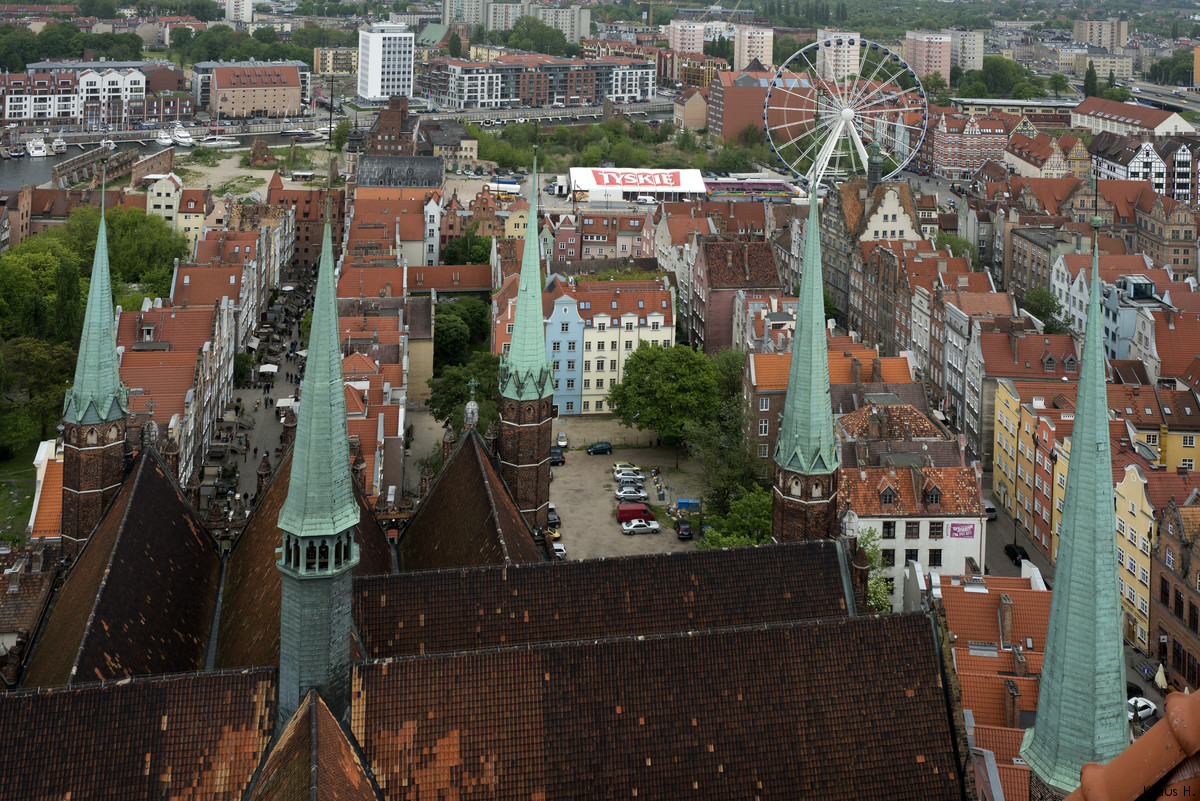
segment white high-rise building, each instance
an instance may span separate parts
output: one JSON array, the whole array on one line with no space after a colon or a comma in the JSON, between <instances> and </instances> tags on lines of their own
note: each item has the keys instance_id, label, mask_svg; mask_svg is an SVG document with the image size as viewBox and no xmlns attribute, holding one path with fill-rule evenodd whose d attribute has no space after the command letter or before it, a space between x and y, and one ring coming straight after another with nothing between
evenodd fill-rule
<instances>
[{"instance_id":1,"label":"white high-rise building","mask_svg":"<svg viewBox=\"0 0 1200 801\"><path fill-rule=\"evenodd\" d=\"M358 95L367 100L382 101L394 95L412 96L414 72L414 35L405 24L376 23L359 31L359 65Z\"/></svg>"},{"instance_id":2,"label":"white high-rise building","mask_svg":"<svg viewBox=\"0 0 1200 801\"><path fill-rule=\"evenodd\" d=\"M226 0L225 7L225 20L228 22L235 22L248 23L253 22L253 14L254 0Z\"/></svg>"},{"instance_id":3,"label":"white high-rise building","mask_svg":"<svg viewBox=\"0 0 1200 801\"><path fill-rule=\"evenodd\" d=\"M984 31L964 29L942 29L940 33L949 35L951 43L951 66L957 66L965 72L969 70L982 69L982 62L984 47Z\"/></svg>"},{"instance_id":4,"label":"white high-rise building","mask_svg":"<svg viewBox=\"0 0 1200 801\"><path fill-rule=\"evenodd\" d=\"M840 80L850 74L857 74L860 67L859 33L832 29L818 29L816 40L820 46L814 63L820 79L832 81ZM827 47L823 46L826 40L833 40L834 43ZM841 44L835 44L840 38ZM850 40L854 40L854 44L849 44Z\"/></svg>"},{"instance_id":5,"label":"white high-rise building","mask_svg":"<svg viewBox=\"0 0 1200 801\"><path fill-rule=\"evenodd\" d=\"M702 53L705 39L705 25L702 23L676 19L671 21L668 27L668 48L678 53Z\"/></svg>"},{"instance_id":6,"label":"white high-rise building","mask_svg":"<svg viewBox=\"0 0 1200 801\"><path fill-rule=\"evenodd\" d=\"M462 22L473 26L485 24L485 5L489 5L486 0L443 0L442 7L442 17L441 22L448 25L457 22Z\"/></svg>"},{"instance_id":7,"label":"white high-rise building","mask_svg":"<svg viewBox=\"0 0 1200 801\"><path fill-rule=\"evenodd\" d=\"M738 71L744 70L749 63L756 59L767 69L771 69L773 60L773 29L740 26L735 30L734 43L734 59L733 70Z\"/></svg>"}]
</instances>

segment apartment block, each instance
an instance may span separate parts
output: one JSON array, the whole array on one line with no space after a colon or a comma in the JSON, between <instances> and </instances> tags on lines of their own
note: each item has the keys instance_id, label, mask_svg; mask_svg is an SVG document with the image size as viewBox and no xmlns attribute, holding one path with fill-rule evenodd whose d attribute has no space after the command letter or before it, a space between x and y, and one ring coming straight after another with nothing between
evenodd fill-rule
<instances>
[{"instance_id":1,"label":"apartment block","mask_svg":"<svg viewBox=\"0 0 1200 801\"><path fill-rule=\"evenodd\" d=\"M358 71L358 49L350 47L344 48L314 48L314 69L317 74L339 76L356 75Z\"/></svg>"},{"instance_id":2,"label":"apartment block","mask_svg":"<svg viewBox=\"0 0 1200 801\"><path fill-rule=\"evenodd\" d=\"M1105 20L1078 20L1074 21L1073 37L1074 41L1097 46L1111 51L1126 46L1128 42L1128 21L1113 18Z\"/></svg>"},{"instance_id":3,"label":"apartment block","mask_svg":"<svg viewBox=\"0 0 1200 801\"><path fill-rule=\"evenodd\" d=\"M383 101L394 95L411 97L413 90L413 76L415 36L405 25L388 23L377 23L359 31L358 63L358 95L366 100Z\"/></svg>"},{"instance_id":4,"label":"apartment block","mask_svg":"<svg viewBox=\"0 0 1200 801\"><path fill-rule=\"evenodd\" d=\"M763 67L771 68L773 59L773 30L764 28L744 27L738 27L735 32L734 41L734 62L733 69L738 70L744 70L754 61L758 61Z\"/></svg>"},{"instance_id":5,"label":"apartment block","mask_svg":"<svg viewBox=\"0 0 1200 801\"><path fill-rule=\"evenodd\" d=\"M919 76L939 73L948 84L950 79L951 55L951 36L943 33L917 30L907 32L905 42L905 58L911 68Z\"/></svg>"},{"instance_id":6,"label":"apartment block","mask_svg":"<svg viewBox=\"0 0 1200 801\"><path fill-rule=\"evenodd\" d=\"M670 22L667 29L668 48L683 53L702 53L705 39L705 27L704 23L675 19Z\"/></svg>"},{"instance_id":7,"label":"apartment block","mask_svg":"<svg viewBox=\"0 0 1200 801\"><path fill-rule=\"evenodd\" d=\"M982 69L982 61L984 49L984 32L979 30L961 29L943 29L939 32L944 35L949 35L951 48L950 52L951 66L957 66L965 72L969 70Z\"/></svg>"},{"instance_id":8,"label":"apartment block","mask_svg":"<svg viewBox=\"0 0 1200 801\"><path fill-rule=\"evenodd\" d=\"M822 44L815 60L815 66L820 78L832 81L840 80L851 74L857 74L860 70L861 61L858 41L861 37L858 32L844 31L833 29L819 29L815 40ZM824 46L826 40L832 41L828 47ZM851 44L852 39L855 43Z\"/></svg>"}]
</instances>

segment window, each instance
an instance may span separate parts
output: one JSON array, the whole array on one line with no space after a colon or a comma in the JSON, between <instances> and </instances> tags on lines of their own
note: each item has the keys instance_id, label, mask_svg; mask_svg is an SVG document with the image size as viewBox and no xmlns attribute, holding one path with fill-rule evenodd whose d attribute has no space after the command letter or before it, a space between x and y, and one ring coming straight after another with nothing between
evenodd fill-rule
<instances>
[{"instance_id":1,"label":"window","mask_svg":"<svg viewBox=\"0 0 1200 801\"><path fill-rule=\"evenodd\" d=\"M1167 548L1165 554L1165 563L1168 568L1173 570L1175 566L1175 557L1174 552L1171 548Z\"/></svg>"},{"instance_id":2,"label":"window","mask_svg":"<svg viewBox=\"0 0 1200 801\"><path fill-rule=\"evenodd\" d=\"M768 411L770 407L770 401L769 397L760 397L759 402L759 411Z\"/></svg>"},{"instance_id":3,"label":"window","mask_svg":"<svg viewBox=\"0 0 1200 801\"><path fill-rule=\"evenodd\" d=\"M1194 459L1182 459L1180 465L1182 469L1190 471L1194 469Z\"/></svg>"},{"instance_id":4,"label":"window","mask_svg":"<svg viewBox=\"0 0 1200 801\"><path fill-rule=\"evenodd\" d=\"M626 340L624 344L624 348L627 352L632 350L632 346L633 344L632 340Z\"/></svg>"},{"instance_id":5,"label":"window","mask_svg":"<svg viewBox=\"0 0 1200 801\"><path fill-rule=\"evenodd\" d=\"M895 491L889 487L883 490L880 494L880 500L883 505L892 505L895 501Z\"/></svg>"},{"instance_id":6,"label":"window","mask_svg":"<svg viewBox=\"0 0 1200 801\"><path fill-rule=\"evenodd\" d=\"M1195 603L1189 602L1188 623L1188 628L1194 633L1198 633L1198 624L1200 624L1200 611Z\"/></svg>"},{"instance_id":7,"label":"window","mask_svg":"<svg viewBox=\"0 0 1200 801\"><path fill-rule=\"evenodd\" d=\"M583 370L586 371L590 371L591 369L591 361L586 359L583 363Z\"/></svg>"},{"instance_id":8,"label":"window","mask_svg":"<svg viewBox=\"0 0 1200 801\"><path fill-rule=\"evenodd\" d=\"M610 349L614 351L618 350L617 342L619 341L615 340L612 340L610 344Z\"/></svg>"},{"instance_id":9,"label":"window","mask_svg":"<svg viewBox=\"0 0 1200 801\"><path fill-rule=\"evenodd\" d=\"M596 403L596 410L598 411L602 411L604 407L604 401L602 400L597 400Z\"/></svg>"},{"instance_id":10,"label":"window","mask_svg":"<svg viewBox=\"0 0 1200 801\"><path fill-rule=\"evenodd\" d=\"M942 549L931 549L929 552L928 567L942 567Z\"/></svg>"},{"instance_id":11,"label":"window","mask_svg":"<svg viewBox=\"0 0 1200 801\"><path fill-rule=\"evenodd\" d=\"M906 539L917 539L920 535L920 525L919 521L907 521L905 525L905 535Z\"/></svg>"},{"instance_id":12,"label":"window","mask_svg":"<svg viewBox=\"0 0 1200 801\"><path fill-rule=\"evenodd\" d=\"M554 371L558 371L560 368L560 361L558 360L554 360L552 364L553 368Z\"/></svg>"},{"instance_id":13,"label":"window","mask_svg":"<svg viewBox=\"0 0 1200 801\"><path fill-rule=\"evenodd\" d=\"M769 458L769 445L764 443L759 445L758 450L758 454L760 458Z\"/></svg>"},{"instance_id":14,"label":"window","mask_svg":"<svg viewBox=\"0 0 1200 801\"><path fill-rule=\"evenodd\" d=\"M564 333L568 333L569 331L569 324L567 323L562 323L561 326L561 332Z\"/></svg>"},{"instance_id":15,"label":"window","mask_svg":"<svg viewBox=\"0 0 1200 801\"><path fill-rule=\"evenodd\" d=\"M625 321L624 326L625 331L633 331L634 326L632 322L626 322Z\"/></svg>"},{"instance_id":16,"label":"window","mask_svg":"<svg viewBox=\"0 0 1200 801\"><path fill-rule=\"evenodd\" d=\"M1139 582L1148 587L1149 585L1149 572L1147 568L1139 566L1139 573L1138 578Z\"/></svg>"},{"instance_id":17,"label":"window","mask_svg":"<svg viewBox=\"0 0 1200 801\"><path fill-rule=\"evenodd\" d=\"M943 539L943 521L931 521L929 524L929 537L932 539Z\"/></svg>"},{"instance_id":18,"label":"window","mask_svg":"<svg viewBox=\"0 0 1200 801\"><path fill-rule=\"evenodd\" d=\"M1176 589L1174 592L1174 605L1173 612L1176 617L1182 620L1184 615L1183 596L1180 590Z\"/></svg>"},{"instance_id":19,"label":"window","mask_svg":"<svg viewBox=\"0 0 1200 801\"><path fill-rule=\"evenodd\" d=\"M574 411L574 403L570 401L565 403L565 409L568 413Z\"/></svg>"},{"instance_id":20,"label":"window","mask_svg":"<svg viewBox=\"0 0 1200 801\"><path fill-rule=\"evenodd\" d=\"M881 549L882 566L887 567L895 567L895 551L892 549Z\"/></svg>"},{"instance_id":21,"label":"window","mask_svg":"<svg viewBox=\"0 0 1200 801\"><path fill-rule=\"evenodd\" d=\"M552 352L559 352L561 347L561 343L556 341L552 343Z\"/></svg>"},{"instance_id":22,"label":"window","mask_svg":"<svg viewBox=\"0 0 1200 801\"><path fill-rule=\"evenodd\" d=\"M919 549L905 549L905 563L912 562L919 562Z\"/></svg>"},{"instance_id":23,"label":"window","mask_svg":"<svg viewBox=\"0 0 1200 801\"><path fill-rule=\"evenodd\" d=\"M1159 438L1158 434L1146 434L1146 443L1151 446L1157 446Z\"/></svg>"},{"instance_id":24,"label":"window","mask_svg":"<svg viewBox=\"0 0 1200 801\"><path fill-rule=\"evenodd\" d=\"M566 384L567 390L574 389L575 385L575 379L567 379Z\"/></svg>"},{"instance_id":25,"label":"window","mask_svg":"<svg viewBox=\"0 0 1200 801\"><path fill-rule=\"evenodd\" d=\"M1170 592L1170 585L1168 581L1165 577L1160 577L1160 603L1165 606L1169 606Z\"/></svg>"},{"instance_id":26,"label":"window","mask_svg":"<svg viewBox=\"0 0 1200 801\"><path fill-rule=\"evenodd\" d=\"M758 427L758 432L759 436L767 436L769 432L769 420L764 418L759 420Z\"/></svg>"},{"instance_id":27,"label":"window","mask_svg":"<svg viewBox=\"0 0 1200 801\"><path fill-rule=\"evenodd\" d=\"M590 410L590 402L588 401L583 401L582 406L582 410L586 412Z\"/></svg>"},{"instance_id":28,"label":"window","mask_svg":"<svg viewBox=\"0 0 1200 801\"><path fill-rule=\"evenodd\" d=\"M583 382L583 390L587 390L591 388L591 383L590 379L585 379Z\"/></svg>"},{"instance_id":29,"label":"window","mask_svg":"<svg viewBox=\"0 0 1200 801\"><path fill-rule=\"evenodd\" d=\"M511 335L513 332L514 325L511 323L506 325L506 332Z\"/></svg>"},{"instance_id":30,"label":"window","mask_svg":"<svg viewBox=\"0 0 1200 801\"><path fill-rule=\"evenodd\" d=\"M895 539L895 533L896 521L885 521L882 524L883 530L882 539Z\"/></svg>"},{"instance_id":31,"label":"window","mask_svg":"<svg viewBox=\"0 0 1200 801\"><path fill-rule=\"evenodd\" d=\"M929 505L936 505L940 504L940 491L936 488L931 488L926 494L925 499L925 503Z\"/></svg>"},{"instance_id":32,"label":"window","mask_svg":"<svg viewBox=\"0 0 1200 801\"><path fill-rule=\"evenodd\" d=\"M504 342L502 351L504 354L508 354L510 349L510 343L505 343Z\"/></svg>"},{"instance_id":33,"label":"window","mask_svg":"<svg viewBox=\"0 0 1200 801\"><path fill-rule=\"evenodd\" d=\"M553 383L554 392L559 390L559 380L555 379Z\"/></svg>"},{"instance_id":34,"label":"window","mask_svg":"<svg viewBox=\"0 0 1200 801\"><path fill-rule=\"evenodd\" d=\"M1183 447L1187 447L1190 448L1195 446L1195 435L1183 435L1182 440Z\"/></svg>"},{"instance_id":35,"label":"window","mask_svg":"<svg viewBox=\"0 0 1200 801\"><path fill-rule=\"evenodd\" d=\"M1147 600L1143 597L1139 597L1137 603L1137 608L1140 613L1144 615L1148 615L1148 604Z\"/></svg>"},{"instance_id":36,"label":"window","mask_svg":"<svg viewBox=\"0 0 1200 801\"><path fill-rule=\"evenodd\" d=\"M596 359L596 367L597 371L605 371L605 359Z\"/></svg>"},{"instance_id":37,"label":"window","mask_svg":"<svg viewBox=\"0 0 1200 801\"><path fill-rule=\"evenodd\" d=\"M571 341L567 343L567 348L568 352L576 352L576 341Z\"/></svg>"}]
</instances>

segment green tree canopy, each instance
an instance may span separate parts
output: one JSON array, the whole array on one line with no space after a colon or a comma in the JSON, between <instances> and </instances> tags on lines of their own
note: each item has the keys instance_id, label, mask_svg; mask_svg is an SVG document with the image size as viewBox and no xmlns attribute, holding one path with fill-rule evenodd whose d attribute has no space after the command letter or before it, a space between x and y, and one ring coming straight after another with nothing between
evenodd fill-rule
<instances>
[{"instance_id":1,"label":"green tree canopy","mask_svg":"<svg viewBox=\"0 0 1200 801\"><path fill-rule=\"evenodd\" d=\"M712 526L713 531L705 532L697 544L698 549L722 548L769 543L772 536L772 492L761 486L752 486L730 502L728 514L705 518L705 523Z\"/></svg>"},{"instance_id":2,"label":"green tree canopy","mask_svg":"<svg viewBox=\"0 0 1200 801\"><path fill-rule=\"evenodd\" d=\"M704 501L711 514L727 514L733 500L756 485L761 461L756 454L756 445L748 435L753 423L742 392L742 375L746 357L746 351L728 347L716 353L711 361L716 380L717 396L717 411L713 417L686 421L683 434L690 457L702 465L702 480Z\"/></svg>"},{"instance_id":3,"label":"green tree canopy","mask_svg":"<svg viewBox=\"0 0 1200 801\"><path fill-rule=\"evenodd\" d=\"M668 348L652 346L643 340L638 348L626 358L622 379L610 389L607 399L615 417L625 425L643 430L655 431L664 437L681 438L688 420L704 420L714 416L718 408L716 371L711 361L702 354L683 344Z\"/></svg>"},{"instance_id":4,"label":"green tree canopy","mask_svg":"<svg viewBox=\"0 0 1200 801\"><path fill-rule=\"evenodd\" d=\"M1083 93L1085 97L1093 97L1099 95L1098 78L1095 67L1094 62L1089 60L1083 83Z\"/></svg>"},{"instance_id":5,"label":"green tree canopy","mask_svg":"<svg viewBox=\"0 0 1200 801\"><path fill-rule=\"evenodd\" d=\"M1031 289L1026 292L1022 306L1025 310L1044 323L1044 334L1063 334L1069 332L1069 326L1066 320L1061 302L1054 295L1048 288L1038 286Z\"/></svg>"},{"instance_id":6,"label":"green tree canopy","mask_svg":"<svg viewBox=\"0 0 1200 801\"><path fill-rule=\"evenodd\" d=\"M462 236L452 240L447 244L442 253L442 263L450 265L486 264L490 261L492 237L488 236L480 236L476 234L477 224L473 222L467 226Z\"/></svg>"},{"instance_id":7,"label":"green tree canopy","mask_svg":"<svg viewBox=\"0 0 1200 801\"><path fill-rule=\"evenodd\" d=\"M458 33L451 33L448 42L448 47L449 55L454 58L458 58L462 56L462 41Z\"/></svg>"},{"instance_id":8,"label":"green tree canopy","mask_svg":"<svg viewBox=\"0 0 1200 801\"><path fill-rule=\"evenodd\" d=\"M436 370L439 366L461 364L466 360L467 350L470 340L470 328L461 317L442 304L438 304L435 310L434 331L434 365Z\"/></svg>"},{"instance_id":9,"label":"green tree canopy","mask_svg":"<svg viewBox=\"0 0 1200 801\"><path fill-rule=\"evenodd\" d=\"M891 587L888 581L883 568L881 551L878 530L872 527L867 527L859 530L858 545L865 550L868 558L869 572L867 595L868 602L874 609L876 613L883 614L891 611Z\"/></svg>"},{"instance_id":10,"label":"green tree canopy","mask_svg":"<svg viewBox=\"0 0 1200 801\"><path fill-rule=\"evenodd\" d=\"M464 364L444 366L434 378L427 381L430 388L429 408L434 418L444 424L448 422L460 434L463 426L463 412L466 404L470 399L470 382L473 378L476 382L475 399L480 408L479 428L484 431L492 421L498 419L498 407L499 393L497 380L499 357L483 352L474 352Z\"/></svg>"},{"instance_id":11,"label":"green tree canopy","mask_svg":"<svg viewBox=\"0 0 1200 801\"><path fill-rule=\"evenodd\" d=\"M1050 75L1049 80L1049 89L1054 92L1055 98L1059 97L1060 93L1069 91L1070 85L1066 76L1060 73L1055 72Z\"/></svg>"},{"instance_id":12,"label":"green tree canopy","mask_svg":"<svg viewBox=\"0 0 1200 801\"><path fill-rule=\"evenodd\" d=\"M346 119L338 122L331 135L331 143L335 151L340 153L347 143L349 135L352 130L352 124L350 120Z\"/></svg>"}]
</instances>

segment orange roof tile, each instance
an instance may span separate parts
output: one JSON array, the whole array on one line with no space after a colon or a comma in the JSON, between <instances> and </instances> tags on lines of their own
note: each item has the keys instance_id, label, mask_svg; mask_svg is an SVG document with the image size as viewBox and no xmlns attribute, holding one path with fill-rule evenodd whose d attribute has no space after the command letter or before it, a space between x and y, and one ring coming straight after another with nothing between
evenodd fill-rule
<instances>
[{"instance_id":1,"label":"orange roof tile","mask_svg":"<svg viewBox=\"0 0 1200 801\"><path fill-rule=\"evenodd\" d=\"M940 517L962 517L977 518L983 515L980 491L973 467L926 467L905 468L875 467L843 468L838 471L839 514L852 508L861 517L888 515L897 518L935 514ZM925 502L924 491L927 484L936 487L940 494L940 504L933 506ZM886 487L890 487L894 494L894 504L885 505L880 497Z\"/></svg>"},{"instance_id":2,"label":"orange roof tile","mask_svg":"<svg viewBox=\"0 0 1200 801\"><path fill-rule=\"evenodd\" d=\"M31 534L31 538L55 538L61 535L61 519L63 488L63 462L61 458L50 458L47 462L39 495L37 509Z\"/></svg>"},{"instance_id":3,"label":"orange roof tile","mask_svg":"<svg viewBox=\"0 0 1200 801\"><path fill-rule=\"evenodd\" d=\"M240 295L243 268L239 265L230 265L220 264L215 266L201 265L181 265L177 272L172 291L171 299L173 304L201 307L212 307L218 305L222 298L227 298L236 303Z\"/></svg>"},{"instance_id":4,"label":"orange roof tile","mask_svg":"<svg viewBox=\"0 0 1200 801\"><path fill-rule=\"evenodd\" d=\"M1005 801L1029 801L1030 797L1029 792L1030 768L1026 765L1007 764L1009 765L996 765Z\"/></svg>"},{"instance_id":5,"label":"orange roof tile","mask_svg":"<svg viewBox=\"0 0 1200 801\"><path fill-rule=\"evenodd\" d=\"M378 373L378 366L371 358L364 354L359 352L354 352L342 359L342 372L345 377L368 375L372 375Z\"/></svg>"},{"instance_id":6,"label":"orange roof tile","mask_svg":"<svg viewBox=\"0 0 1200 801\"><path fill-rule=\"evenodd\" d=\"M958 673L958 677L963 693L963 707L971 709L976 723L997 727L1005 727L1004 700L1006 693L1006 680L1014 681L1020 692L1020 711L1025 712L1036 712L1038 696L1038 680L1034 677L1023 677Z\"/></svg>"},{"instance_id":7,"label":"orange roof tile","mask_svg":"<svg viewBox=\"0 0 1200 801\"><path fill-rule=\"evenodd\" d=\"M1160 376L1171 378L1182 375L1196 356L1200 355L1200 315L1173 313L1168 320L1167 312L1159 310L1151 312L1155 320L1154 335L1154 344L1161 363Z\"/></svg>"},{"instance_id":8,"label":"orange roof tile","mask_svg":"<svg viewBox=\"0 0 1200 801\"><path fill-rule=\"evenodd\" d=\"M361 416L366 414L366 403L363 392L347 384L343 386L347 415Z\"/></svg>"},{"instance_id":9,"label":"orange roof tile","mask_svg":"<svg viewBox=\"0 0 1200 801\"><path fill-rule=\"evenodd\" d=\"M858 438L867 435L868 428L876 416L882 417L884 421L884 438L891 438L890 434L896 431L903 432L904 439L946 439L946 434L916 408L907 404L884 406L865 406L843 415L837 419L837 426L850 438Z\"/></svg>"},{"instance_id":10,"label":"orange roof tile","mask_svg":"<svg viewBox=\"0 0 1200 801\"><path fill-rule=\"evenodd\" d=\"M756 391L761 392L786 390L791 357L789 353L751 353ZM853 383L851 376L853 359L858 359L861 365L863 380L869 383L873 359L877 357L877 350L864 347L853 352L851 357L842 356L843 347L835 350L831 346L829 354L830 382L834 385ZM884 357L880 359L883 383L912 383L908 360L904 357Z\"/></svg>"},{"instance_id":11,"label":"orange roof tile","mask_svg":"<svg viewBox=\"0 0 1200 801\"><path fill-rule=\"evenodd\" d=\"M164 426L176 415L183 415L186 410L186 396L195 386L195 371L198 355L196 351L127 351L122 356L119 372L122 382L130 389L129 400L130 414L153 411L154 419Z\"/></svg>"}]
</instances>

